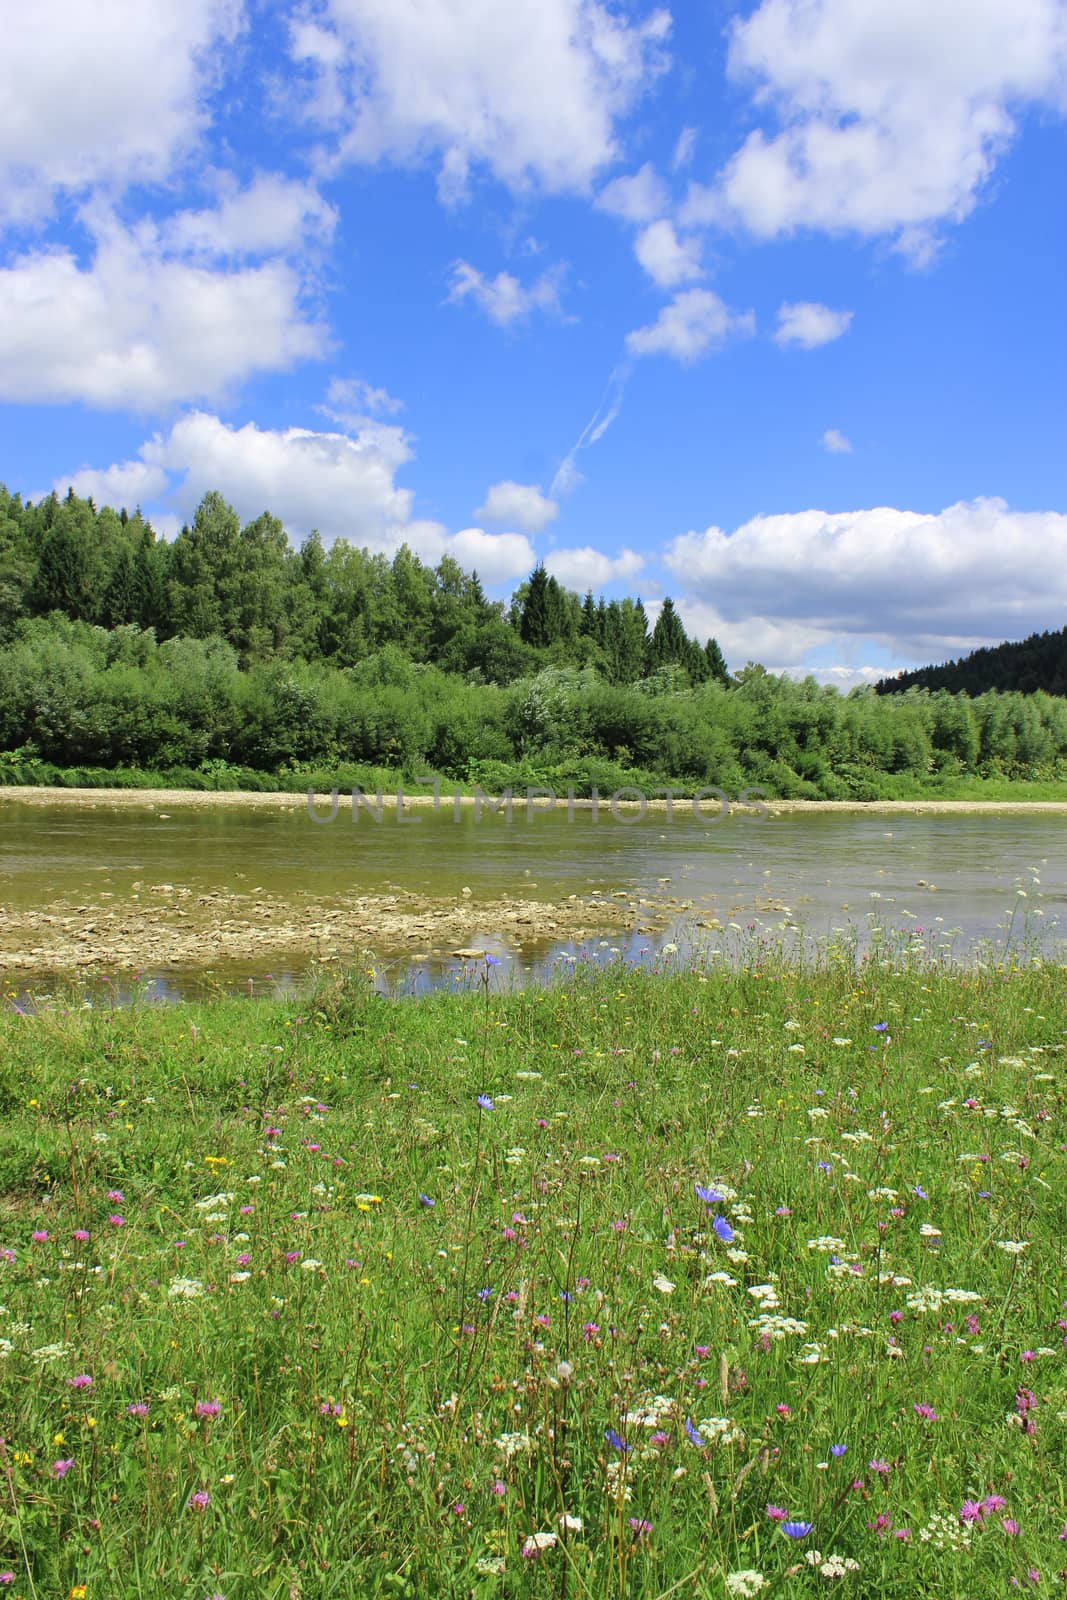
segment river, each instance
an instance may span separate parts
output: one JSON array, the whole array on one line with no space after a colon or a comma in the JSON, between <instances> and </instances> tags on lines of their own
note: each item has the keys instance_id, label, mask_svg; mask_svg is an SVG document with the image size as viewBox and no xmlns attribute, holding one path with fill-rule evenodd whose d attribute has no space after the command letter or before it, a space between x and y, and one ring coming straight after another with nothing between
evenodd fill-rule
<instances>
[{"instance_id":1,"label":"river","mask_svg":"<svg viewBox=\"0 0 1067 1600\"><path fill-rule=\"evenodd\" d=\"M299 983L313 960L361 962L383 987L416 989L471 980L482 969L453 951L484 949L500 959L493 982L542 981L562 963L621 954L631 960L662 960L663 945L711 946L728 958L753 938L785 943L888 935L928 947L931 954L965 958L979 946L1059 949L1067 904L1067 818L1046 813L888 814L863 811L703 814L676 802L671 816L576 809L475 815L471 806L384 813L381 821L342 809L333 821L313 821L305 803L257 808L229 802L168 806L167 800L29 803L0 796L0 972L9 995L48 984L60 969L109 980L122 998L135 980L148 993L170 998L195 993L206 982L267 992Z\"/></svg>"}]
</instances>

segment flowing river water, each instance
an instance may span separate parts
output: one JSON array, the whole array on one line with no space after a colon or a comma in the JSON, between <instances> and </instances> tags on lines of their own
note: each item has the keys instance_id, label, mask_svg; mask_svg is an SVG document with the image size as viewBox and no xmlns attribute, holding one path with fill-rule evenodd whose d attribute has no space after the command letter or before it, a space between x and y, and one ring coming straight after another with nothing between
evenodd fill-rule
<instances>
[{"instance_id":1,"label":"flowing river water","mask_svg":"<svg viewBox=\"0 0 1067 1600\"><path fill-rule=\"evenodd\" d=\"M779 943L892 936L962 960L979 948L1060 951L1067 936L1067 816L1040 810L918 813L857 810L703 813L677 801L671 814L582 809L475 815L473 806L409 809L401 821L388 805L380 821L342 805L334 821L313 821L305 800L243 805L236 797L141 797L12 798L0 792L0 979L9 997L39 991L64 972L91 986L106 978L120 999L134 987L163 998L195 994L206 982L261 992L295 986L317 962L359 963L384 987L414 989L478 979L480 950L499 958L492 981L542 981L562 964L578 959L658 960L665 946L715 948L727 959L753 938Z\"/></svg>"}]
</instances>

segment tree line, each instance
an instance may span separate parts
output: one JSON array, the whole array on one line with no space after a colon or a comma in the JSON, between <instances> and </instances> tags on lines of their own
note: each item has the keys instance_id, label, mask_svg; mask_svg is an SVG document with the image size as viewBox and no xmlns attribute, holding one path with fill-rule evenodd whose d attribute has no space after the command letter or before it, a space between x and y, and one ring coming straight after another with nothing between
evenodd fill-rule
<instances>
[{"instance_id":1,"label":"tree line","mask_svg":"<svg viewBox=\"0 0 1067 1600\"><path fill-rule=\"evenodd\" d=\"M0 492L0 782L102 781L100 774L143 774L207 786L302 787L306 779L345 784L381 770L410 779L426 772L495 792L509 784L608 791L623 785L717 785L732 794L753 783L780 797L873 799L948 785L960 777L1057 780L1067 776L1067 701L1041 692L970 695L914 688L895 695L835 689L775 676L751 663L730 677L714 640L701 648L666 602L652 630L639 600L581 599L538 566L505 607L447 557L431 569L405 549L389 560L340 542L327 551L314 535L292 550L280 522L266 513L244 528L219 494L206 496L190 525L169 545L138 515L97 508L73 495L29 505Z\"/></svg>"},{"instance_id":2,"label":"tree line","mask_svg":"<svg viewBox=\"0 0 1067 1600\"><path fill-rule=\"evenodd\" d=\"M1022 641L981 648L948 663L909 671L878 683L875 688L879 694L899 693L914 687L936 690L943 689L975 696L992 689L1030 693L1040 690L1057 695L1067 695L1067 628L1052 632L1034 633Z\"/></svg>"},{"instance_id":3,"label":"tree line","mask_svg":"<svg viewBox=\"0 0 1067 1600\"><path fill-rule=\"evenodd\" d=\"M591 668L611 683L630 683L663 666L678 666L690 683L728 678L726 664L713 639L703 648L687 635L672 602L667 599L651 631L640 599L606 600L567 592L540 564L506 605L486 598L477 574L467 574L448 555L432 568L403 546L391 560L339 540L327 551L316 532L294 550L279 519L266 512L245 526L219 492L205 494L192 520L171 543L159 538L141 515L96 508L91 499L51 496L29 506L0 486L0 644L10 639L17 620L56 614L109 629L133 626L158 638L222 639L236 651L241 668L282 660L322 661L340 667L353 667L387 644L399 644L410 660L503 685L548 664Z\"/></svg>"}]
</instances>

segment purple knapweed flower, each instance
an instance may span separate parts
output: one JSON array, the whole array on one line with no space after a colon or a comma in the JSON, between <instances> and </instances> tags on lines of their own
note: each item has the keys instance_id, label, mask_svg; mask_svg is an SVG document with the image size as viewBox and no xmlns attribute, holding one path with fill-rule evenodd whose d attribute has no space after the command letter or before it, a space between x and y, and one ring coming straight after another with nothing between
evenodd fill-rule
<instances>
[{"instance_id":1,"label":"purple knapweed flower","mask_svg":"<svg viewBox=\"0 0 1067 1600\"><path fill-rule=\"evenodd\" d=\"M200 1490L193 1493L189 1498L188 1504L190 1508L199 1511L204 1511L210 1502L210 1493L206 1490Z\"/></svg>"},{"instance_id":2,"label":"purple knapweed flower","mask_svg":"<svg viewBox=\"0 0 1067 1600\"><path fill-rule=\"evenodd\" d=\"M215 1418L221 1413L221 1404L217 1399L197 1400L194 1407L194 1412L197 1418Z\"/></svg>"},{"instance_id":3,"label":"purple knapweed flower","mask_svg":"<svg viewBox=\"0 0 1067 1600\"><path fill-rule=\"evenodd\" d=\"M59 1459L53 1463L51 1470L53 1475L58 1479L64 1478L74 1464L74 1458Z\"/></svg>"},{"instance_id":4,"label":"purple knapweed flower","mask_svg":"<svg viewBox=\"0 0 1067 1600\"><path fill-rule=\"evenodd\" d=\"M83 1373L67 1379L68 1386L77 1389L90 1389L93 1385L93 1380L91 1375Z\"/></svg>"}]
</instances>

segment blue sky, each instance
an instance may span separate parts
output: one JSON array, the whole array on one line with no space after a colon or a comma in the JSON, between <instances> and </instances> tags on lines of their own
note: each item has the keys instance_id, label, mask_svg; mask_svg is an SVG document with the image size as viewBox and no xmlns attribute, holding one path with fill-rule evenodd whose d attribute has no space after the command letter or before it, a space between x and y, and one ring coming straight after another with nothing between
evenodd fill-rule
<instances>
[{"instance_id":1,"label":"blue sky","mask_svg":"<svg viewBox=\"0 0 1067 1600\"><path fill-rule=\"evenodd\" d=\"M297 542L311 529L390 553L405 542L431 563L448 551L505 596L539 558L578 591L641 594L650 612L669 593L698 637L715 634L732 668L749 660L843 685L1067 622L1067 206L1067 0L678 0L669 5L571 0L122 0L38 0L5 21L5 91L0 106L0 479L30 498L71 485L101 503L139 505L170 535L216 487L248 518L271 508Z\"/></svg>"}]
</instances>

